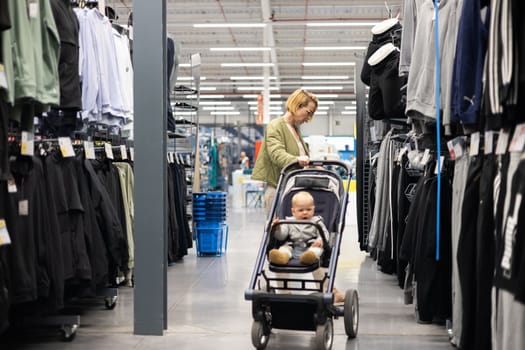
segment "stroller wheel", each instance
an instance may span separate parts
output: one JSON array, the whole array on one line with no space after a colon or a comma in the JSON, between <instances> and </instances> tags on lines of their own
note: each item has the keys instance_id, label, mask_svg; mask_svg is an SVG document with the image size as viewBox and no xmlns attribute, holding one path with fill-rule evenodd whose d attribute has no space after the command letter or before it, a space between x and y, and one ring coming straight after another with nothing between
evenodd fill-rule
<instances>
[{"instance_id":1,"label":"stroller wheel","mask_svg":"<svg viewBox=\"0 0 525 350\"><path fill-rule=\"evenodd\" d=\"M357 336L359 320L359 301L358 294L356 290L351 289L346 291L344 309L344 318L345 332L349 338L354 338Z\"/></svg>"},{"instance_id":2,"label":"stroller wheel","mask_svg":"<svg viewBox=\"0 0 525 350\"><path fill-rule=\"evenodd\" d=\"M255 348L259 350L263 349L267 346L269 339L270 335L270 331L264 325L261 321L254 321L252 325L251 334L252 343Z\"/></svg>"},{"instance_id":3,"label":"stroller wheel","mask_svg":"<svg viewBox=\"0 0 525 350\"><path fill-rule=\"evenodd\" d=\"M333 322L331 318L327 318L325 324L319 324L317 325L315 338L316 348L320 350L329 350L332 348L333 340Z\"/></svg>"}]
</instances>

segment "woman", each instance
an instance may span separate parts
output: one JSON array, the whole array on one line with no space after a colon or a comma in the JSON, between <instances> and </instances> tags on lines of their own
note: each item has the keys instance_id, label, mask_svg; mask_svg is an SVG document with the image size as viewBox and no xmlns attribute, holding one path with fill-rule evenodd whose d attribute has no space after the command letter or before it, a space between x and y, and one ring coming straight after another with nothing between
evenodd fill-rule
<instances>
[{"instance_id":1,"label":"woman","mask_svg":"<svg viewBox=\"0 0 525 350\"><path fill-rule=\"evenodd\" d=\"M308 91L303 89L298 89L289 96L286 102L286 113L281 117L271 120L266 127L264 138L260 151L253 170L251 179L263 181L267 183L265 194L266 215L268 216L273 202L280 173L284 166L294 161L298 161L299 165L303 167L308 165L310 160L308 149L301 135L299 128L303 123L311 121L318 106L318 99L315 95ZM345 295L334 287L334 303L339 303L344 302ZM323 279L325 268L319 268L313 272L315 279Z\"/></svg>"},{"instance_id":2,"label":"woman","mask_svg":"<svg viewBox=\"0 0 525 350\"><path fill-rule=\"evenodd\" d=\"M306 122L311 121L318 106L318 100L315 95L303 89L298 89L289 96L286 103L287 112L281 117L271 120L266 127L265 136L254 167L251 178L255 180L265 181L267 184L265 195L266 214L268 215L275 195L279 175L283 167L292 162L297 161L303 167L309 165L309 155L307 147L300 133L299 126Z\"/></svg>"}]
</instances>

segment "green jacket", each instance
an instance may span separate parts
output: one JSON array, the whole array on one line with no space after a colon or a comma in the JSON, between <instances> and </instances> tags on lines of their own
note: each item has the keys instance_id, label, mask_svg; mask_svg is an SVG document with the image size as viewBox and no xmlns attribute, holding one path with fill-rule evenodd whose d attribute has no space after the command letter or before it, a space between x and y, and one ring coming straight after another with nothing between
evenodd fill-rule
<instances>
[{"instance_id":1,"label":"green jacket","mask_svg":"<svg viewBox=\"0 0 525 350\"><path fill-rule=\"evenodd\" d=\"M279 117L270 121L266 127L264 138L252 174L251 179L264 181L271 186L276 187L279 177L280 172L284 166L296 160L299 155L299 148L295 138L288 128L283 117ZM304 148L308 156L308 149L298 129L297 131Z\"/></svg>"}]
</instances>

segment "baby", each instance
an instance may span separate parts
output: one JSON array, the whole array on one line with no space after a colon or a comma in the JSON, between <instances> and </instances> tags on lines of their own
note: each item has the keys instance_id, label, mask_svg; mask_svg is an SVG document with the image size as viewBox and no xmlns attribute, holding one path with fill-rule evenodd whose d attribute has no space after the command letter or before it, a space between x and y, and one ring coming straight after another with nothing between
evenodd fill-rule
<instances>
[{"instance_id":1,"label":"baby","mask_svg":"<svg viewBox=\"0 0 525 350\"><path fill-rule=\"evenodd\" d=\"M271 263L285 266L292 257L298 258L302 264L309 265L319 260L320 257L323 252L323 241L316 226L307 224L283 224L277 226L274 232L275 238L287 242L277 249L271 249L269 253L269 259ZM291 210L293 217L287 217L287 219L304 220L308 220L321 226L326 237L328 237L327 230L320 216L314 216L315 207L313 198L309 192L302 191L295 194L292 198L292 205ZM280 218L276 218L273 223L277 222Z\"/></svg>"}]
</instances>

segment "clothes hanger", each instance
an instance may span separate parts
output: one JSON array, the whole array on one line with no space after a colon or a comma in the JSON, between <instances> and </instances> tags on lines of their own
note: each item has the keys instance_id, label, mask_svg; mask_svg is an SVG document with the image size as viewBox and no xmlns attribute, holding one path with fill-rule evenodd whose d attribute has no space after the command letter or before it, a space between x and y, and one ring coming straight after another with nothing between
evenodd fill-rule
<instances>
[{"instance_id":1,"label":"clothes hanger","mask_svg":"<svg viewBox=\"0 0 525 350\"><path fill-rule=\"evenodd\" d=\"M391 43L387 43L382 46L373 53L367 61L370 66L372 66L376 65L382 61L387 57L393 52L395 51L399 51L399 49L395 45Z\"/></svg>"},{"instance_id":2,"label":"clothes hanger","mask_svg":"<svg viewBox=\"0 0 525 350\"><path fill-rule=\"evenodd\" d=\"M382 34L386 32L393 27L398 23L399 23L399 19L397 18L389 18L375 25L371 30L372 34L377 35Z\"/></svg>"}]
</instances>

